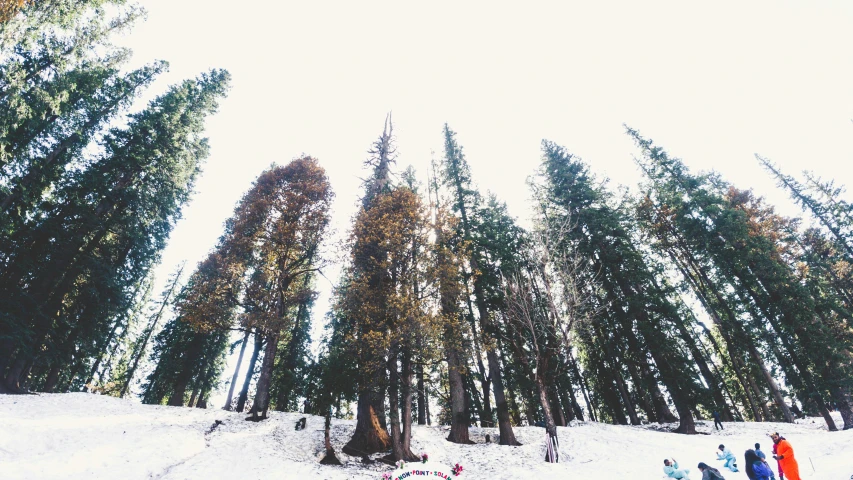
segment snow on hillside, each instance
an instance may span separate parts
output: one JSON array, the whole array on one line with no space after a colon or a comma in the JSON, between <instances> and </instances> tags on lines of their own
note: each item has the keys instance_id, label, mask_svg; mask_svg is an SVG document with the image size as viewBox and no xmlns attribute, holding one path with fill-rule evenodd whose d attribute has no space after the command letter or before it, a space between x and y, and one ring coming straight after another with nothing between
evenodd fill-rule
<instances>
[{"instance_id":1,"label":"snow on hillside","mask_svg":"<svg viewBox=\"0 0 853 480\"><path fill-rule=\"evenodd\" d=\"M244 415L216 410L141 405L130 401L82 393L29 396L0 396L0 478L5 479L310 479L378 479L390 468L382 464L366 465L339 452L354 428L354 421L333 420L332 440L344 467L321 466L317 463L322 456L323 418L307 415L307 429L295 432L294 424L303 414L274 412L268 421L257 423L243 421ZM467 478L514 479L543 478L576 479L661 479L663 457L675 457L683 467L691 467L691 479L702 478L694 466L700 461L720 467L713 453L719 443L727 445L742 459L742 452L758 441L769 454L771 443L765 433L775 429L787 437L794 447L804 479L847 480L853 475L853 431L829 433L820 419L807 419L795 425L762 423L727 423L725 431L715 432L711 423L700 422L699 430L710 435L684 436L656 430L660 425L636 427L583 423L559 430L563 463L550 465L543 462L544 428L521 427L514 430L523 447L508 447L483 443L486 434L496 437L496 429L472 428L472 439L479 444L462 447L445 441L446 429L439 427L414 427L413 452L428 452L431 461L449 465L462 463ZM726 473L727 480L745 478L745 473ZM216 419L224 422L210 433Z\"/></svg>"}]
</instances>

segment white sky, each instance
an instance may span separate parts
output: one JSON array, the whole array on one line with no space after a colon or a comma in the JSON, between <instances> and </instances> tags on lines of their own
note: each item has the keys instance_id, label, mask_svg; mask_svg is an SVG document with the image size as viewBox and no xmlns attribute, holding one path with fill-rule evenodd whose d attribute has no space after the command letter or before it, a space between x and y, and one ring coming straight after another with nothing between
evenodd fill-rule
<instances>
[{"instance_id":1,"label":"white sky","mask_svg":"<svg viewBox=\"0 0 853 480\"><path fill-rule=\"evenodd\" d=\"M622 129L625 122L685 161L694 171L715 169L739 188L750 187L791 215L799 213L753 159L754 152L769 157L791 175L807 169L851 186L853 140L853 3L840 1L679 2L674 1L522 2L307 2L179 0L144 0L149 17L120 42L133 48L135 64L165 58L172 67L149 91L152 96L171 84L213 67L227 68L233 75L233 88L206 130L213 148L193 200L173 233L157 276L160 286L177 263L188 259L188 272L215 243L236 202L259 173L273 162L284 163L304 152L318 158L328 172L336 195L334 226L339 233L346 232L360 188L361 164L372 141L380 134L386 112L393 111L401 170L412 163L424 180L432 151L441 158L443 122L455 129L481 191L492 190L524 224L528 218L526 177L538 166L540 139L554 140L589 162L597 174L610 177L614 184L635 185L641 177L631 158L637 151ZM322 299L314 314L318 320L326 312Z\"/></svg>"}]
</instances>

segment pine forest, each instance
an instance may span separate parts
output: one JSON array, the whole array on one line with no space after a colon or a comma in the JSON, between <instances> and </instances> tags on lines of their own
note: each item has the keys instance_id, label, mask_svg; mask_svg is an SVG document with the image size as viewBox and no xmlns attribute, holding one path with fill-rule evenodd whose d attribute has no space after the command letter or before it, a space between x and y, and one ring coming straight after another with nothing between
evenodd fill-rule
<instances>
[{"instance_id":1,"label":"pine forest","mask_svg":"<svg viewBox=\"0 0 853 480\"><path fill-rule=\"evenodd\" d=\"M512 159L524 167L531 219L518 220L497 193L481 190L465 149L452 125L434 125L435 150L428 170L408 166L420 153L398 152L394 116L365 119L377 133L363 142L357 203L347 225L333 221L335 189L324 159L297 152L279 152L232 209L216 243L200 263L181 262L166 280L154 277L171 234L191 201L211 149L204 129L230 91L231 74L222 68L204 71L157 91L155 80L170 68L163 60L130 69L131 52L113 42L145 15L139 6L119 0L21 0L0 7L0 393L18 397L36 393L89 392L148 404L241 412L246 422L264 422L276 411L325 416L324 464L340 464L340 454L386 462L421 461L412 443L416 425L447 426L446 442L470 445L469 427L495 427L499 445L522 445L515 430L523 426L543 426L553 446L574 421L636 426L653 423L678 434L696 435L698 422L717 416L725 422L794 422L799 418L820 417L829 431L853 429L853 206L843 184L808 172L789 172L760 154L753 159L802 212L787 217L748 185L735 185L715 171L700 171L630 125L622 125L642 181L626 187L616 185L568 146L542 139L538 157ZM331 419L355 420L348 442L338 450L330 442ZM559 448L546 450L543 462L560 462ZM330 302L317 301L331 287Z\"/></svg>"}]
</instances>

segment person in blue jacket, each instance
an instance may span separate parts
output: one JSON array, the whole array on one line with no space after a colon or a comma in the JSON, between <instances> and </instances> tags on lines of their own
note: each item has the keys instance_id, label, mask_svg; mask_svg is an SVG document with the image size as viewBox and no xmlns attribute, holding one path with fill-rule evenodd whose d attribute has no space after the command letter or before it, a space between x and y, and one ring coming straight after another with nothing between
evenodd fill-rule
<instances>
[{"instance_id":1,"label":"person in blue jacket","mask_svg":"<svg viewBox=\"0 0 853 480\"><path fill-rule=\"evenodd\" d=\"M717 459L725 461L724 467L734 472L738 472L739 471L736 465L736 458L734 454L721 443L718 448Z\"/></svg>"},{"instance_id":2,"label":"person in blue jacket","mask_svg":"<svg viewBox=\"0 0 853 480\"><path fill-rule=\"evenodd\" d=\"M760 459L766 463L766 457L765 453L761 450L760 449L760 445L759 443L755 443L754 448L755 446L755 450L754 450L756 454Z\"/></svg>"},{"instance_id":3,"label":"person in blue jacket","mask_svg":"<svg viewBox=\"0 0 853 480\"><path fill-rule=\"evenodd\" d=\"M664 459L664 472L668 478L681 479L689 479L689 469L679 469L678 463L673 459Z\"/></svg>"},{"instance_id":4,"label":"person in blue jacket","mask_svg":"<svg viewBox=\"0 0 853 480\"><path fill-rule=\"evenodd\" d=\"M755 450L750 449L745 451L745 471L748 477L752 480L768 480L775 479L775 476L772 470L757 454Z\"/></svg>"}]
</instances>

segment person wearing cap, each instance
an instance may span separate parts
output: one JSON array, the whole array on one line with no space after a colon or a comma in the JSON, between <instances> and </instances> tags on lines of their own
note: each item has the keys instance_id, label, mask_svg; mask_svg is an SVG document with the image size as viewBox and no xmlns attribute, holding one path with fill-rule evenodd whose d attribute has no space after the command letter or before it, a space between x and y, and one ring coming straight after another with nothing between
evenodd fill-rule
<instances>
[{"instance_id":1,"label":"person wearing cap","mask_svg":"<svg viewBox=\"0 0 853 480\"><path fill-rule=\"evenodd\" d=\"M776 447L776 454L772 457L777 460L784 476L790 480L800 480L798 464L794 456L794 452L790 443L777 432L770 435Z\"/></svg>"},{"instance_id":2,"label":"person wearing cap","mask_svg":"<svg viewBox=\"0 0 853 480\"><path fill-rule=\"evenodd\" d=\"M725 480L721 473L715 468L709 466L703 462L698 463L698 468L702 473L702 480Z\"/></svg>"}]
</instances>

